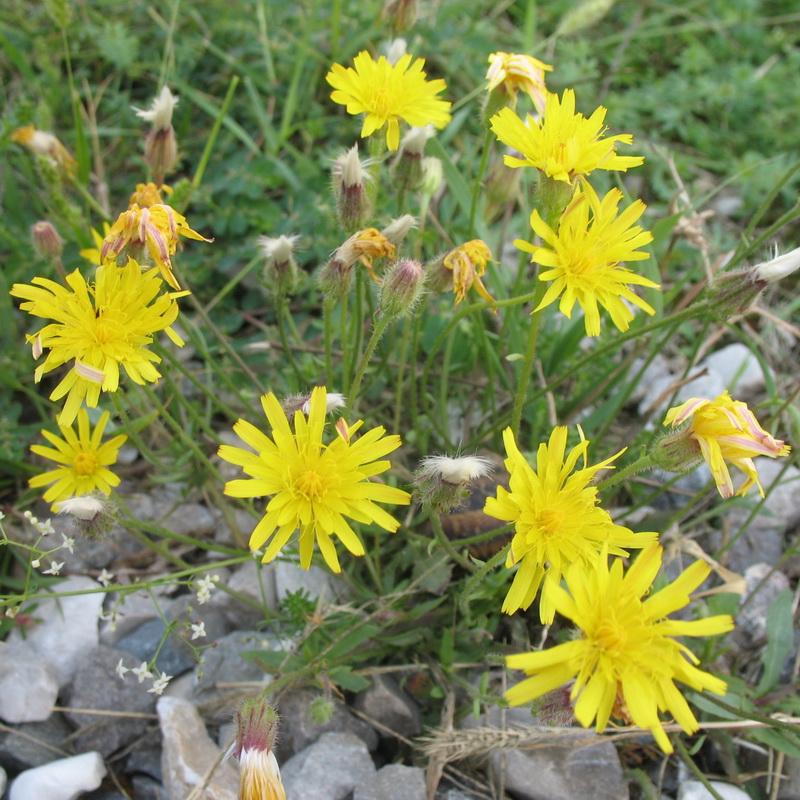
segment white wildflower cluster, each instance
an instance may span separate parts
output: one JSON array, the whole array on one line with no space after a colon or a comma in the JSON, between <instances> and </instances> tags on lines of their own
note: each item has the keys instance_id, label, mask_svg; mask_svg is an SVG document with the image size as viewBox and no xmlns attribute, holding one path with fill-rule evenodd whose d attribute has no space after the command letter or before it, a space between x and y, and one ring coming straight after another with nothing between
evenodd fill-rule
<instances>
[{"instance_id":1,"label":"white wildflower cluster","mask_svg":"<svg viewBox=\"0 0 800 800\"><path fill-rule=\"evenodd\" d=\"M215 584L219 582L220 579L218 575L209 576L207 575L196 582L196 595L198 603L202 605L208 602L211 596L211 592L215 588Z\"/></svg>"},{"instance_id":2,"label":"white wildflower cluster","mask_svg":"<svg viewBox=\"0 0 800 800\"><path fill-rule=\"evenodd\" d=\"M23 515L24 517L42 536L46 536L55 532L53 527L49 518L45 521L41 521L28 510L26 510Z\"/></svg>"},{"instance_id":3,"label":"white wildflower cluster","mask_svg":"<svg viewBox=\"0 0 800 800\"><path fill-rule=\"evenodd\" d=\"M142 662L139 667L129 668L125 667L121 657L115 669L118 676L124 680L127 673L130 672L137 678L140 685L147 679L152 680L152 687L148 689L148 693L153 693L160 696L164 691L173 677L160 672L155 677L150 670L147 662Z\"/></svg>"}]
</instances>

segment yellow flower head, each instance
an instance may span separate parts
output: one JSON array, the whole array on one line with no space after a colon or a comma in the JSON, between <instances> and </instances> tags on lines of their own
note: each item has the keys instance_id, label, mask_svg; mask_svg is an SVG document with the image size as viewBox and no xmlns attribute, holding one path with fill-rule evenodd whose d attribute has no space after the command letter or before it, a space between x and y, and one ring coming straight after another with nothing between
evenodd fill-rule
<instances>
[{"instance_id":1,"label":"yellow flower head","mask_svg":"<svg viewBox=\"0 0 800 800\"><path fill-rule=\"evenodd\" d=\"M366 113L360 137L367 137L387 124L386 142L390 151L397 151L399 144L399 118L416 128L431 124L442 129L449 121L451 103L435 97L447 87L445 81L440 79L427 81L424 70L424 59L419 58L413 63L410 53L403 56L393 65L382 55L376 63L368 51L362 51L354 58L354 69L334 64L325 79L334 89L330 97L336 103L345 105L349 114Z\"/></svg>"},{"instance_id":2,"label":"yellow flower head","mask_svg":"<svg viewBox=\"0 0 800 800\"><path fill-rule=\"evenodd\" d=\"M455 304L458 305L465 297L467 290L474 285L479 295L489 302L495 302L480 278L484 275L488 261L495 263L491 256L491 252L487 244L481 240L471 240L449 252L443 259L443 266L453 272L453 290L456 296ZM492 309L495 314L498 310Z\"/></svg>"},{"instance_id":3,"label":"yellow flower head","mask_svg":"<svg viewBox=\"0 0 800 800\"><path fill-rule=\"evenodd\" d=\"M789 455L791 448L782 441L774 438L762 428L746 403L732 400L727 391L713 400L692 398L681 405L668 411L663 424L674 427L690 421L684 433L689 440L695 442L700 454L709 467L722 498L731 498L734 494L733 482L726 462L734 465L746 475L746 480L735 494L744 496L752 486L756 485L763 498L764 492L752 457L761 455L773 458Z\"/></svg>"},{"instance_id":4,"label":"yellow flower head","mask_svg":"<svg viewBox=\"0 0 800 800\"><path fill-rule=\"evenodd\" d=\"M114 262L125 247L129 248L131 257L139 258L145 247L167 283L174 289L181 289L172 272L171 256L175 254L180 236L207 242L212 242L191 229L183 216L167 205L158 204L142 209L135 202L128 210L120 214L105 238L101 252L102 263Z\"/></svg>"},{"instance_id":5,"label":"yellow flower head","mask_svg":"<svg viewBox=\"0 0 800 800\"><path fill-rule=\"evenodd\" d=\"M633 224L644 212L645 206L639 199L618 214L618 206L623 194L617 189L612 189L600 200L593 188L585 181L562 214L555 232L534 209L529 221L533 230L545 242L544 246L537 246L522 240L515 240L516 247L532 254L531 260L544 266L538 280L552 282L535 312L549 305L560 297L559 310L569 319L577 300L585 314L586 335L597 337L600 333L600 318L598 306L606 308L618 330L627 331L633 315L625 300L652 315L655 310L631 290L630 285L637 285L658 289L660 285L621 266L619 262L645 260L650 254L637 250L653 240L652 234Z\"/></svg>"},{"instance_id":6,"label":"yellow flower head","mask_svg":"<svg viewBox=\"0 0 800 800\"><path fill-rule=\"evenodd\" d=\"M651 731L659 746L669 754L673 749L659 718L659 711L669 712L688 734L698 731L698 722L674 682L679 681L697 691L707 690L723 696L728 688L723 680L697 668L698 658L674 637L716 635L732 630L734 621L727 614L694 621L670 620L666 616L688 605L691 593L707 577L711 569L700 560L689 567L677 579L645 599L660 568L663 548L651 543L624 575L622 561L614 559L610 570L605 555L588 568L576 563L565 574L568 592L556 585L552 596L556 610L580 627L580 638L540 652L509 656L506 661L508 668L524 670L530 677L504 693L513 706L531 701L575 678L571 693L578 721L586 728L595 720L598 733L603 731L612 715Z\"/></svg>"},{"instance_id":7,"label":"yellow flower head","mask_svg":"<svg viewBox=\"0 0 800 800\"><path fill-rule=\"evenodd\" d=\"M166 194L171 194L173 189L164 183L159 188L153 181L146 184L136 184L136 190L131 196L129 203L129 209L135 205L140 208L149 208L155 205L163 205L162 191Z\"/></svg>"},{"instance_id":8,"label":"yellow flower head","mask_svg":"<svg viewBox=\"0 0 800 800\"><path fill-rule=\"evenodd\" d=\"M77 162L53 133L36 130L35 125L31 124L15 130L11 135L12 141L22 145L35 154L45 156L50 159L63 170L66 175L72 175L77 167Z\"/></svg>"},{"instance_id":9,"label":"yellow flower head","mask_svg":"<svg viewBox=\"0 0 800 800\"><path fill-rule=\"evenodd\" d=\"M65 277L69 288L46 278L34 278L31 284L15 284L9 293L24 300L20 307L34 316L54 320L37 333L28 337L37 358L44 349L50 349L47 358L35 371L36 383L45 374L68 362L74 362L71 369L49 396L52 401L68 396L59 418L59 424L67 426L73 422L84 399L89 407L97 407L100 392L115 392L119 386L120 366L136 384L154 382L161 376L154 365L161 359L147 349L157 331L164 330L173 342L182 347L183 341L170 327L178 317L178 307L173 295L160 293L164 283L155 271L143 272L135 261L131 260L123 269L110 264L97 269L95 285L88 284L78 270Z\"/></svg>"},{"instance_id":10,"label":"yellow flower head","mask_svg":"<svg viewBox=\"0 0 800 800\"><path fill-rule=\"evenodd\" d=\"M111 488L119 484L120 480L108 467L116 462L119 449L128 437L120 434L104 444L100 444L109 418L109 411L104 412L93 431L90 427L88 415L84 408L78 412L78 435L71 426L59 425L63 439L44 429L40 432L56 449L39 445L32 445L30 449L34 453L59 464L58 468L38 475L29 480L29 485L34 488L53 484L44 494L44 501L56 503L70 497L86 495L99 491L107 495L111 493Z\"/></svg>"},{"instance_id":11,"label":"yellow flower head","mask_svg":"<svg viewBox=\"0 0 800 800\"><path fill-rule=\"evenodd\" d=\"M395 254L395 245L381 232L374 228L369 228L357 232L347 239L335 253L332 260L341 263L344 269L348 270L358 260L366 266L372 279L377 283L382 283L375 273L373 267L374 258L387 257L393 258Z\"/></svg>"},{"instance_id":12,"label":"yellow flower head","mask_svg":"<svg viewBox=\"0 0 800 800\"><path fill-rule=\"evenodd\" d=\"M238 759L240 767L240 783L239 796L240 800L286 800L279 767L273 751L277 733L278 715L262 698L246 699L235 714L236 738L230 752Z\"/></svg>"},{"instance_id":13,"label":"yellow flower head","mask_svg":"<svg viewBox=\"0 0 800 800\"><path fill-rule=\"evenodd\" d=\"M374 523L393 533L400 523L375 503L409 504L411 495L402 490L371 481L371 477L387 471L391 465L388 460L379 460L401 445L399 435L386 436L384 427L374 428L353 442L352 435L361 425L360 421L351 426L336 426L339 433L327 446L323 441L327 403L325 387L316 387L312 394L307 418L300 410L294 413L294 432L277 398L271 392L261 398L261 404L272 430L271 439L248 421L238 420L233 429L255 452L224 444L218 450L221 458L242 468L252 478L229 481L223 491L233 497L255 497L273 495L266 506L266 513L251 535L250 548L257 551L270 539L262 560L270 562L299 528L300 566L310 568L315 539L328 566L335 572L341 571L332 536L337 536L353 555L364 555L364 546L345 517L364 523Z\"/></svg>"},{"instance_id":14,"label":"yellow flower head","mask_svg":"<svg viewBox=\"0 0 800 800\"><path fill-rule=\"evenodd\" d=\"M541 122L528 115L526 124L510 108L505 108L491 118L491 128L501 142L522 154L522 159L508 155L504 156L504 163L512 167L533 166L552 179L571 183L575 177L589 174L596 169L625 171L643 163L643 156L618 156L615 150L617 143L631 144L633 138L629 133L602 138L606 129L603 124L607 110L600 105L588 119L575 111L575 95L573 90L565 89L562 100L555 94L546 94L544 114Z\"/></svg>"},{"instance_id":15,"label":"yellow flower head","mask_svg":"<svg viewBox=\"0 0 800 800\"><path fill-rule=\"evenodd\" d=\"M540 444L534 471L517 447L511 428L506 428L503 437L508 457L504 463L510 475L509 490L499 486L496 498L487 498L483 513L514 524L515 532L506 564L508 568L520 564L502 608L508 614L530 607L541 585L540 618L544 624L552 623L555 614L554 597L563 573L571 563L586 571L597 559L605 546L612 555L628 555L627 548L642 548L656 539L657 533L634 533L630 529L614 524L608 512L598 506L597 488L589 484L599 470L608 468L623 451L591 467L586 465L589 442L584 439L566 455L567 428L559 426L553 430L548 444ZM583 468L573 472L580 457L584 462Z\"/></svg>"},{"instance_id":16,"label":"yellow flower head","mask_svg":"<svg viewBox=\"0 0 800 800\"><path fill-rule=\"evenodd\" d=\"M100 255L104 239L108 234L110 230L110 224L104 220L103 225L103 234L98 233L93 227L91 230L91 234L94 244L94 248L86 248L79 251L79 255L96 267L101 264L101 259Z\"/></svg>"},{"instance_id":17,"label":"yellow flower head","mask_svg":"<svg viewBox=\"0 0 800 800\"><path fill-rule=\"evenodd\" d=\"M487 88L490 92L499 87L511 97L515 98L520 89L529 95L540 114L544 112L546 91L544 73L553 69L552 65L548 65L528 55L502 52L497 52L490 55L488 59L490 66L485 78L488 82Z\"/></svg>"}]
</instances>

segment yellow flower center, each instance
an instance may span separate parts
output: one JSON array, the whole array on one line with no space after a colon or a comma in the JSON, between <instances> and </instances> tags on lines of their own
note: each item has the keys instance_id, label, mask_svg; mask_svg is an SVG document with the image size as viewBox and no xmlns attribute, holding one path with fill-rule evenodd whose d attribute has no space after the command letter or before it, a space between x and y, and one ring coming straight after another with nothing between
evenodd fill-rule
<instances>
[{"instance_id":1,"label":"yellow flower center","mask_svg":"<svg viewBox=\"0 0 800 800\"><path fill-rule=\"evenodd\" d=\"M596 628L591 637L598 647L606 651L614 650L621 651L625 649L628 639L628 633L625 627L613 619L604 619Z\"/></svg>"},{"instance_id":2,"label":"yellow flower center","mask_svg":"<svg viewBox=\"0 0 800 800\"><path fill-rule=\"evenodd\" d=\"M95 342L101 346L110 343L118 343L125 341L125 328L115 319L109 317L109 315L101 310L97 312L93 331Z\"/></svg>"},{"instance_id":3,"label":"yellow flower center","mask_svg":"<svg viewBox=\"0 0 800 800\"><path fill-rule=\"evenodd\" d=\"M563 511L559 509L542 509L537 516L537 534L547 539L551 539L557 537L560 533L562 529L565 516Z\"/></svg>"},{"instance_id":4,"label":"yellow flower center","mask_svg":"<svg viewBox=\"0 0 800 800\"><path fill-rule=\"evenodd\" d=\"M371 108L371 113L375 115L375 116L387 118L389 114L390 99L388 95L388 90L386 87L382 87L375 90L372 97Z\"/></svg>"},{"instance_id":5,"label":"yellow flower center","mask_svg":"<svg viewBox=\"0 0 800 800\"><path fill-rule=\"evenodd\" d=\"M307 500L311 501L319 499L325 495L327 490L322 476L313 470L309 470L299 475L295 483L295 489L299 493Z\"/></svg>"},{"instance_id":6,"label":"yellow flower center","mask_svg":"<svg viewBox=\"0 0 800 800\"><path fill-rule=\"evenodd\" d=\"M75 472L81 475L92 475L96 470L98 466L96 455L92 453L83 452L76 455L72 465Z\"/></svg>"}]
</instances>

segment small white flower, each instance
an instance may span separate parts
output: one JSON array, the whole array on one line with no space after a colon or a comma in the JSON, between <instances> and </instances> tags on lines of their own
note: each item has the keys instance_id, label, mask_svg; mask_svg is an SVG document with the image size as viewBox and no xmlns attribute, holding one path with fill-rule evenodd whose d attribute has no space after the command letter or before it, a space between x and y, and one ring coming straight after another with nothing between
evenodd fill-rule
<instances>
[{"instance_id":1,"label":"small white flower","mask_svg":"<svg viewBox=\"0 0 800 800\"><path fill-rule=\"evenodd\" d=\"M60 571L63 567L65 562L60 562L52 561L49 569L43 571L43 574L51 574L55 576L59 575Z\"/></svg>"},{"instance_id":2,"label":"small white flower","mask_svg":"<svg viewBox=\"0 0 800 800\"><path fill-rule=\"evenodd\" d=\"M123 660L121 657L115 669L115 671L119 677L124 680L126 673L131 670L123 665Z\"/></svg>"},{"instance_id":3,"label":"small white flower","mask_svg":"<svg viewBox=\"0 0 800 800\"><path fill-rule=\"evenodd\" d=\"M1 522L4 518L5 520L5 515L1 510L0 513L0 520Z\"/></svg>"},{"instance_id":4,"label":"small white flower","mask_svg":"<svg viewBox=\"0 0 800 800\"><path fill-rule=\"evenodd\" d=\"M148 690L148 693L154 693L157 695L161 695L169 683L173 676L162 674L155 680L154 679L152 688Z\"/></svg>"},{"instance_id":5,"label":"small white flower","mask_svg":"<svg viewBox=\"0 0 800 800\"><path fill-rule=\"evenodd\" d=\"M23 514L24 518L31 520L33 516L31 511L30 510L26 510Z\"/></svg>"},{"instance_id":6,"label":"small white flower","mask_svg":"<svg viewBox=\"0 0 800 800\"><path fill-rule=\"evenodd\" d=\"M215 584L219 579L218 575L210 576L207 575L197 581L196 587L197 593L197 600L200 605L205 604L211 598L211 592L214 588Z\"/></svg>"},{"instance_id":7,"label":"small white flower","mask_svg":"<svg viewBox=\"0 0 800 800\"><path fill-rule=\"evenodd\" d=\"M204 625L204 620L199 623L195 624L191 624L192 635L190 639L194 640L198 638L203 638L207 636Z\"/></svg>"},{"instance_id":8,"label":"small white flower","mask_svg":"<svg viewBox=\"0 0 800 800\"><path fill-rule=\"evenodd\" d=\"M108 572L104 567L97 579L102 585L106 587L113 581L114 577L113 573Z\"/></svg>"},{"instance_id":9,"label":"small white flower","mask_svg":"<svg viewBox=\"0 0 800 800\"><path fill-rule=\"evenodd\" d=\"M75 551L73 550L75 541L73 537L69 537L62 533L63 542L62 547L68 549L69 552L72 553Z\"/></svg>"},{"instance_id":10,"label":"small white flower","mask_svg":"<svg viewBox=\"0 0 800 800\"><path fill-rule=\"evenodd\" d=\"M55 532L50 519L48 519L44 522L40 522L36 523L36 527L43 536L46 536Z\"/></svg>"},{"instance_id":11,"label":"small white flower","mask_svg":"<svg viewBox=\"0 0 800 800\"><path fill-rule=\"evenodd\" d=\"M422 461L419 472L423 477L437 477L444 482L456 485L460 485L490 474L493 470L493 465L488 459L478 456L465 456L454 458L442 455L425 457Z\"/></svg>"},{"instance_id":12,"label":"small white flower","mask_svg":"<svg viewBox=\"0 0 800 800\"><path fill-rule=\"evenodd\" d=\"M173 95L168 87L164 86L161 91L153 100L149 109L144 110L133 107L136 112L137 116L146 121L151 122L155 131L164 131L169 129L172 124L173 111L179 100L178 96Z\"/></svg>"},{"instance_id":13,"label":"small white flower","mask_svg":"<svg viewBox=\"0 0 800 800\"><path fill-rule=\"evenodd\" d=\"M37 558L31 561L31 567L37 569L39 568L41 564L40 559Z\"/></svg>"},{"instance_id":14,"label":"small white flower","mask_svg":"<svg viewBox=\"0 0 800 800\"><path fill-rule=\"evenodd\" d=\"M69 514L79 519L90 521L103 509L104 505L100 499L90 495L73 497L66 499L55 504L59 514Z\"/></svg>"},{"instance_id":15,"label":"small white flower","mask_svg":"<svg viewBox=\"0 0 800 800\"><path fill-rule=\"evenodd\" d=\"M137 677L140 684L147 678L151 678L153 677L152 673L148 670L148 666L146 662L142 662L141 666L137 668L132 668L131 672Z\"/></svg>"}]
</instances>

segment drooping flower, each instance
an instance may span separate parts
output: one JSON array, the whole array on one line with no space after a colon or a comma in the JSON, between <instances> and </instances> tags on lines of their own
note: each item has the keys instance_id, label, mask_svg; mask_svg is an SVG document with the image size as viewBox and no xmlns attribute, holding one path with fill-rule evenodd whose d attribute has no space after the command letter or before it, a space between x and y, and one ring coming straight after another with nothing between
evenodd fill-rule
<instances>
[{"instance_id":1,"label":"drooping flower","mask_svg":"<svg viewBox=\"0 0 800 800\"><path fill-rule=\"evenodd\" d=\"M695 654L673 637L717 635L732 630L734 621L726 614L693 621L669 620L668 615L688 605L691 594L709 574L711 568L701 561L695 562L670 584L646 597L661 566L662 547L651 543L625 574L621 560L615 558L610 568L605 554L588 567L575 563L566 572L567 591L556 585L552 593L555 610L578 625L581 637L544 651L508 656L505 662L509 668L524 670L530 677L508 690L504 695L513 706L531 701L575 678L571 693L576 718L586 728L596 720L596 731L603 732L611 716L650 730L660 747L669 754L673 750L658 714L667 711L688 734L698 731L698 722L674 681L678 681L697 691L707 690L722 696L728 691L724 681L698 668Z\"/></svg>"},{"instance_id":2,"label":"drooping flower","mask_svg":"<svg viewBox=\"0 0 800 800\"><path fill-rule=\"evenodd\" d=\"M522 158L510 155L504 155L504 163L511 167L533 166L554 180L572 183L577 176L589 174L596 169L627 171L629 168L641 165L644 159L640 156L620 156L616 154L617 143L631 144L633 138L629 133L602 138L607 128L603 125L607 109L599 106L588 119L575 111L575 95L573 90L565 89L561 101L556 94L547 93L543 117L540 122L529 115L524 123L511 108L505 108L491 118L491 128L499 140L521 154Z\"/></svg>"},{"instance_id":3,"label":"drooping flower","mask_svg":"<svg viewBox=\"0 0 800 800\"><path fill-rule=\"evenodd\" d=\"M102 444L102 437L110 416L108 411L103 413L93 431L90 426L88 415L84 408L78 412L78 429L77 434L70 425L59 425L63 439L45 429L40 432L53 448L35 444L30 447L32 452L60 465L56 469L45 472L29 479L29 485L34 488L53 484L44 494L44 501L54 504L54 512L57 503L73 496L87 495L96 490L109 495L112 488L120 483L120 478L107 468L116 462L119 449L128 437L123 433Z\"/></svg>"},{"instance_id":4,"label":"drooping flower","mask_svg":"<svg viewBox=\"0 0 800 800\"><path fill-rule=\"evenodd\" d=\"M96 407L101 392L115 392L118 387L121 367L137 385L155 381L162 376L154 366L161 358L147 349L156 332L163 330L175 344L182 347L183 341L170 326L176 321L179 311L174 294L162 294L163 282L156 271L143 272L135 261L130 260L124 269L109 264L97 270L95 285L89 285L77 269L66 277L68 288L47 278L34 278L31 284L15 284L9 293L24 300L20 307L34 316L54 320L37 333L27 337L37 357L44 349L50 349L46 359L36 370L34 375L36 383L48 372L68 362L74 362L71 369L49 396L55 402L66 395L67 399L58 420L60 425L71 425L84 399L89 407Z\"/></svg>"},{"instance_id":5,"label":"drooping flower","mask_svg":"<svg viewBox=\"0 0 800 800\"><path fill-rule=\"evenodd\" d=\"M588 441L584 439L566 455L567 427L559 426L553 430L548 444L539 444L535 471L518 449L511 427L502 433L508 457L504 463L510 475L509 490L499 485L496 497L487 498L483 513L514 524L515 531L506 563L507 568L520 565L501 610L510 614L530 606L541 586L540 619L544 624L552 623L555 614L554 597L562 576L571 563L587 570L599 557L605 546L611 555L628 556L628 550L644 547L656 539L657 533L636 533L613 522L608 512L598 505L597 488L589 484L599 470L609 468L624 450L592 466L587 466ZM580 457L584 463L584 467L573 472Z\"/></svg>"},{"instance_id":6,"label":"drooping flower","mask_svg":"<svg viewBox=\"0 0 800 800\"><path fill-rule=\"evenodd\" d=\"M419 58L412 64L412 55L403 55L394 66L382 55L376 62L367 51L362 51L354 58L354 68L334 64L325 79L334 89L330 97L336 103L345 105L349 114L366 113L361 133L362 139L387 125L386 142L389 150L396 151L400 142L399 125L400 119L415 127L421 127L431 123L442 129L450 119L450 103L435 97L447 87L445 81L440 79L427 81L424 70L424 59Z\"/></svg>"},{"instance_id":7,"label":"drooping flower","mask_svg":"<svg viewBox=\"0 0 800 800\"><path fill-rule=\"evenodd\" d=\"M236 732L236 739L229 752L240 762L240 785L239 796L240 800L287 800L282 782L279 767L273 751L278 725L278 715L266 702L263 698L245 700L235 714Z\"/></svg>"},{"instance_id":8,"label":"drooping flower","mask_svg":"<svg viewBox=\"0 0 800 800\"><path fill-rule=\"evenodd\" d=\"M508 53L499 51L490 55L488 59L490 66L486 76L488 83L487 88L490 92L498 88L511 98L515 98L520 89L529 95L539 113L544 113L546 88L544 72L553 70L552 65L546 64L533 57L524 54Z\"/></svg>"},{"instance_id":9,"label":"drooping flower","mask_svg":"<svg viewBox=\"0 0 800 800\"><path fill-rule=\"evenodd\" d=\"M77 166L77 162L55 135L48 132L37 130L33 123L13 131L11 137L13 141L25 147L35 154L47 157L61 169L65 175L69 176L73 174Z\"/></svg>"},{"instance_id":10,"label":"drooping flower","mask_svg":"<svg viewBox=\"0 0 800 800\"><path fill-rule=\"evenodd\" d=\"M327 564L335 573L341 570L332 536L337 536L353 555L364 555L364 546L345 517L364 523L374 523L393 533L400 524L376 503L408 504L411 496L405 491L369 480L391 468L389 460L379 460L401 445L399 435L386 436L384 427L373 428L355 441L351 435L362 426L360 421L348 427L346 437L340 432L327 446L323 441L327 404L325 387L316 387L312 393L308 418L300 411L295 413L293 431L277 398L271 393L261 397L261 404L272 430L272 439L246 420L238 420L233 429L255 452L224 444L219 449L220 458L242 467L250 479L228 481L223 492L233 497L255 497L272 495L266 506L266 513L251 535L250 548L257 551L270 539L262 560L266 563L272 560L299 528L300 565L309 570L316 540Z\"/></svg>"},{"instance_id":11,"label":"drooping flower","mask_svg":"<svg viewBox=\"0 0 800 800\"><path fill-rule=\"evenodd\" d=\"M129 209L121 213L106 235L101 251L101 259L103 264L114 262L125 248L129 257L139 260L144 254L146 250L168 284L175 289L181 289L172 272L171 256L175 254L180 236L206 242L213 242L190 228L183 216L167 205L157 204L144 209L134 203Z\"/></svg>"},{"instance_id":12,"label":"drooping flower","mask_svg":"<svg viewBox=\"0 0 800 800\"><path fill-rule=\"evenodd\" d=\"M443 266L447 269L452 271L453 290L456 296L455 304L458 305L465 297L467 290L474 285L479 295L490 302L495 301L482 282L481 277L485 274L487 263L493 260L488 246L483 240L471 240L458 247L446 254L443 260ZM496 309L492 310L497 313Z\"/></svg>"},{"instance_id":13,"label":"drooping flower","mask_svg":"<svg viewBox=\"0 0 800 800\"><path fill-rule=\"evenodd\" d=\"M776 439L763 429L746 403L732 400L727 391L713 400L692 398L668 411L663 424L675 427L689 421L688 426L683 430L664 438L654 454L657 463L667 469L676 470L661 459L658 451L676 444L672 439L677 435L683 444L692 447L697 460L701 457L709 466L721 496L726 499L736 495L745 495L754 484L763 498L764 492L753 460L753 456L783 457L790 453L791 448L782 441ZM746 479L738 491L734 492L733 482L727 464L732 464L745 474Z\"/></svg>"},{"instance_id":14,"label":"drooping flower","mask_svg":"<svg viewBox=\"0 0 800 800\"><path fill-rule=\"evenodd\" d=\"M546 307L560 297L559 310L570 319L576 301L584 311L587 336L598 336L600 332L599 305L608 311L615 326L622 331L627 331L633 315L625 300L652 315L656 312L648 303L631 290L630 285L660 289L659 285L621 265L621 262L646 260L649 254L638 249L653 241L652 233L635 224L646 208L639 199L618 214L618 207L623 194L616 188L611 189L601 200L590 185L585 181L561 215L557 230L553 230L534 209L529 221L533 231L543 239L545 245L537 246L522 240L515 240L515 246L531 254L531 260L546 268L539 273L539 281L552 282L534 313Z\"/></svg>"},{"instance_id":15,"label":"drooping flower","mask_svg":"<svg viewBox=\"0 0 800 800\"><path fill-rule=\"evenodd\" d=\"M324 292L342 295L349 285L353 265L359 261L366 266L371 278L377 283L382 283L374 271L373 263L374 259L384 257L392 258L395 254L395 245L382 233L375 228L369 228L354 233L337 249L320 273L319 280Z\"/></svg>"}]
</instances>

